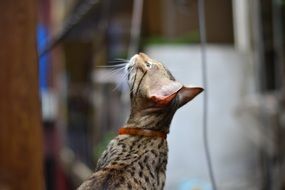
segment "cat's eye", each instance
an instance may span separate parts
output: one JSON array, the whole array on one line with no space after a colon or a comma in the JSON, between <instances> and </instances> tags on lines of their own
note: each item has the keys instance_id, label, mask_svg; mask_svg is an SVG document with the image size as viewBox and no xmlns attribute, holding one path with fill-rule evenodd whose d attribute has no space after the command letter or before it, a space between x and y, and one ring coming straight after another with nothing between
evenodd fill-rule
<instances>
[{"instance_id":1,"label":"cat's eye","mask_svg":"<svg viewBox=\"0 0 285 190\"><path fill-rule=\"evenodd\" d=\"M146 62L146 66L149 68L151 68L152 64L150 62Z\"/></svg>"}]
</instances>

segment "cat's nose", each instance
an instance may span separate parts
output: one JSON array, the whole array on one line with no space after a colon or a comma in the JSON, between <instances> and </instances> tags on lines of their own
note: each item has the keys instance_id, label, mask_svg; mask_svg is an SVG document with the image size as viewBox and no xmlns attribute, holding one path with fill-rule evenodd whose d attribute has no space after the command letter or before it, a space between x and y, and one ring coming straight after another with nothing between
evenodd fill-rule
<instances>
[{"instance_id":1,"label":"cat's nose","mask_svg":"<svg viewBox=\"0 0 285 190\"><path fill-rule=\"evenodd\" d=\"M134 55L135 59L139 59L137 58L141 55L138 54L136 54Z\"/></svg>"},{"instance_id":2,"label":"cat's nose","mask_svg":"<svg viewBox=\"0 0 285 190\"><path fill-rule=\"evenodd\" d=\"M135 54L131 59L135 61L136 60L137 60L140 55L139 54Z\"/></svg>"},{"instance_id":3,"label":"cat's nose","mask_svg":"<svg viewBox=\"0 0 285 190\"><path fill-rule=\"evenodd\" d=\"M133 63L134 63L139 55L137 54L135 54L135 55L131 57L130 62Z\"/></svg>"}]
</instances>

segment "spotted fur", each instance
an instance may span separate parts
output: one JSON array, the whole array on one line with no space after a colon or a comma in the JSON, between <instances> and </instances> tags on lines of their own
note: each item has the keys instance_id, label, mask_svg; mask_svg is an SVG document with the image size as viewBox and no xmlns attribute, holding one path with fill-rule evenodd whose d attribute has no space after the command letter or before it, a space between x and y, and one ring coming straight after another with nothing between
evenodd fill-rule
<instances>
[{"instance_id":1,"label":"spotted fur","mask_svg":"<svg viewBox=\"0 0 285 190\"><path fill-rule=\"evenodd\" d=\"M139 190L143 189L148 190L160 190L164 187L166 175L165 174L166 170L168 149L167 140L159 137L151 137L124 135L119 135L111 141L99 160L95 171L77 190L127 190L125 189ZM126 67L130 89L131 107L131 113L125 127L131 127L147 129L168 133L171 121L176 110L188 102L204 89L197 87L186 87L179 83L175 79L165 66L159 62L150 59L147 55L141 53L132 57Z\"/></svg>"}]
</instances>

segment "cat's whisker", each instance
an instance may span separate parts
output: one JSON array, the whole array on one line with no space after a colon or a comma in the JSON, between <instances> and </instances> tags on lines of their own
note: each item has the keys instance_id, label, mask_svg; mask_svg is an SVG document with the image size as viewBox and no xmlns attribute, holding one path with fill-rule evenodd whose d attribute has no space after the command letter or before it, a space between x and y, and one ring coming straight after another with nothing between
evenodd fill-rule
<instances>
[{"instance_id":1,"label":"cat's whisker","mask_svg":"<svg viewBox=\"0 0 285 190\"><path fill-rule=\"evenodd\" d=\"M111 73L114 74L120 74L120 73L124 74L125 72L125 71L124 67L120 68L117 68L111 69Z\"/></svg>"},{"instance_id":2,"label":"cat's whisker","mask_svg":"<svg viewBox=\"0 0 285 190\"><path fill-rule=\"evenodd\" d=\"M109 61L109 63L127 63L130 61L128 60L120 59L117 59Z\"/></svg>"},{"instance_id":3,"label":"cat's whisker","mask_svg":"<svg viewBox=\"0 0 285 190\"><path fill-rule=\"evenodd\" d=\"M122 86L123 80L125 80L127 74L125 72L125 67L101 67L101 69L107 69L105 70L109 71L109 75L113 77L110 78L114 78L115 84L114 91L118 89Z\"/></svg>"},{"instance_id":4,"label":"cat's whisker","mask_svg":"<svg viewBox=\"0 0 285 190\"><path fill-rule=\"evenodd\" d=\"M128 63L124 63L120 64L110 65L96 66L96 67L101 68L114 68L123 67Z\"/></svg>"},{"instance_id":5,"label":"cat's whisker","mask_svg":"<svg viewBox=\"0 0 285 190\"><path fill-rule=\"evenodd\" d=\"M116 61L120 61L129 62L129 60L125 59L117 58L113 60Z\"/></svg>"},{"instance_id":6,"label":"cat's whisker","mask_svg":"<svg viewBox=\"0 0 285 190\"><path fill-rule=\"evenodd\" d=\"M118 65L119 63L119 65L123 64L127 64L128 62L115 61L111 61L107 63L110 63L108 64L114 65Z\"/></svg>"},{"instance_id":7,"label":"cat's whisker","mask_svg":"<svg viewBox=\"0 0 285 190\"><path fill-rule=\"evenodd\" d=\"M124 64L123 66L113 67L106 67L102 66L104 67L98 67L100 68L104 68L110 71L111 75L115 75L119 73L123 73L125 69L125 68Z\"/></svg>"},{"instance_id":8,"label":"cat's whisker","mask_svg":"<svg viewBox=\"0 0 285 190\"><path fill-rule=\"evenodd\" d=\"M124 85L124 83L122 82L120 83L119 83L114 87L113 91L118 91L116 90L123 91L125 90Z\"/></svg>"},{"instance_id":9,"label":"cat's whisker","mask_svg":"<svg viewBox=\"0 0 285 190\"><path fill-rule=\"evenodd\" d=\"M122 72L124 73L119 73L118 76L118 78L115 88L113 89L114 91L120 89L120 90L124 90L126 88L124 88L127 84L127 73Z\"/></svg>"},{"instance_id":10,"label":"cat's whisker","mask_svg":"<svg viewBox=\"0 0 285 190\"><path fill-rule=\"evenodd\" d=\"M122 90L124 89L120 87L122 87L126 84L124 84L125 82L127 85L127 79L126 81L127 75L125 68L125 64L123 64L119 67L110 67L106 68L111 70L110 74L116 77L114 78L117 78L116 83L116 85L114 89L112 90L116 90L120 89Z\"/></svg>"}]
</instances>

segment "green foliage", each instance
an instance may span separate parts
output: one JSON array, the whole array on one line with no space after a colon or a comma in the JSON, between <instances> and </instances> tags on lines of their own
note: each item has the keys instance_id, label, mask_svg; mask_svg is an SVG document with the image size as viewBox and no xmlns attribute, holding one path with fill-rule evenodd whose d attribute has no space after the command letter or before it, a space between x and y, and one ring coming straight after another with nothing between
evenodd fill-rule
<instances>
[{"instance_id":1,"label":"green foliage","mask_svg":"<svg viewBox=\"0 0 285 190\"><path fill-rule=\"evenodd\" d=\"M98 146L95 146L94 150L94 154L95 160L98 160L103 152L106 148L108 144L117 134L115 132L111 131L109 132L108 132L104 135L102 139L97 145Z\"/></svg>"}]
</instances>

